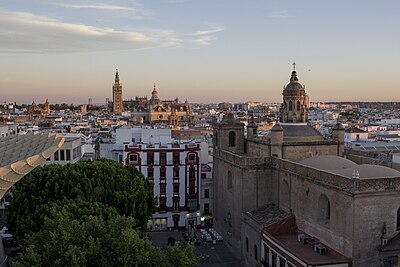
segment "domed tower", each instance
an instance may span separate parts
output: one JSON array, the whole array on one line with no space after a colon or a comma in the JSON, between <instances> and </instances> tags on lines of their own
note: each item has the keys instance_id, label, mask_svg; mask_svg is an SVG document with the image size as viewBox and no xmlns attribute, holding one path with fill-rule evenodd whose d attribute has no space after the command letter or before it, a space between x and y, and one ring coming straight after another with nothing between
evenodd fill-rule
<instances>
[{"instance_id":1,"label":"domed tower","mask_svg":"<svg viewBox=\"0 0 400 267\"><path fill-rule=\"evenodd\" d=\"M149 103L151 106L155 106L161 104L161 102L158 96L158 91L156 90L156 86L154 82L154 85L151 98L149 102Z\"/></svg>"},{"instance_id":2,"label":"domed tower","mask_svg":"<svg viewBox=\"0 0 400 267\"><path fill-rule=\"evenodd\" d=\"M282 105L280 109L280 121L284 123L308 123L308 117L309 99L305 91L305 86L301 85L298 80L297 73L295 69L296 64L293 62L293 70L291 75L290 82L283 89L283 101Z\"/></svg>"}]
</instances>

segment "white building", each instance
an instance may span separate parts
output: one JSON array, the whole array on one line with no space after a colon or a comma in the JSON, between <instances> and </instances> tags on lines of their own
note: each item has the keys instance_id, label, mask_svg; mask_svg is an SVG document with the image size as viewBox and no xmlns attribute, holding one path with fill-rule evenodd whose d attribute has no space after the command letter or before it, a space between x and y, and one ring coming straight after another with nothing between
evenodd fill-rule
<instances>
[{"instance_id":1,"label":"white building","mask_svg":"<svg viewBox=\"0 0 400 267\"><path fill-rule=\"evenodd\" d=\"M17 125L4 125L0 126L0 137L5 137L7 136L16 134L18 132Z\"/></svg>"},{"instance_id":2,"label":"white building","mask_svg":"<svg viewBox=\"0 0 400 267\"><path fill-rule=\"evenodd\" d=\"M64 165L68 163L75 163L82 159L83 153L82 148L83 144L82 139L80 134L63 134L64 139L64 143L58 151L54 152L54 154L45 161L44 165L55 164L53 163Z\"/></svg>"},{"instance_id":3,"label":"white building","mask_svg":"<svg viewBox=\"0 0 400 267\"><path fill-rule=\"evenodd\" d=\"M351 127L345 130L344 137L345 145L348 147L352 147L352 142L367 142L368 140L368 132L360 129L354 126L351 126Z\"/></svg>"},{"instance_id":4,"label":"white building","mask_svg":"<svg viewBox=\"0 0 400 267\"><path fill-rule=\"evenodd\" d=\"M152 216L148 223L148 230L155 230L190 229L201 224L200 215L200 198L201 186L200 182L202 157L204 163L208 163L208 145L204 144L200 141L177 141L171 138L171 129L137 128L119 128L116 131L114 144L106 144L100 143L100 155L117 161L124 164L134 166L152 183L154 195L158 200L157 210ZM205 149L207 153L200 153ZM207 155L206 159L203 155Z\"/></svg>"}]
</instances>

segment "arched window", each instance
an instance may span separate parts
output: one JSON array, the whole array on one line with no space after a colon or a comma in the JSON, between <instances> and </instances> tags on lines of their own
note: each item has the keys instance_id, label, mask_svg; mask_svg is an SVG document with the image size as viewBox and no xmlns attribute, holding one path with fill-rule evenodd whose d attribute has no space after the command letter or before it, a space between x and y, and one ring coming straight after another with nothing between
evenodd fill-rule
<instances>
[{"instance_id":1,"label":"arched window","mask_svg":"<svg viewBox=\"0 0 400 267\"><path fill-rule=\"evenodd\" d=\"M235 147L236 145L236 135L234 131L230 131L229 134L229 147Z\"/></svg>"},{"instance_id":2,"label":"arched window","mask_svg":"<svg viewBox=\"0 0 400 267\"><path fill-rule=\"evenodd\" d=\"M300 101L297 101L297 111L300 111L300 105L301 107L300 102Z\"/></svg>"},{"instance_id":3,"label":"arched window","mask_svg":"<svg viewBox=\"0 0 400 267\"><path fill-rule=\"evenodd\" d=\"M231 171L228 171L227 176L227 187L229 190L232 189L232 183L233 185L232 179L232 175Z\"/></svg>"},{"instance_id":4,"label":"arched window","mask_svg":"<svg viewBox=\"0 0 400 267\"><path fill-rule=\"evenodd\" d=\"M400 230L400 207L397 211L397 217L396 230Z\"/></svg>"},{"instance_id":5,"label":"arched window","mask_svg":"<svg viewBox=\"0 0 400 267\"><path fill-rule=\"evenodd\" d=\"M293 109L293 105L292 101L289 101L289 111L292 111Z\"/></svg>"},{"instance_id":6,"label":"arched window","mask_svg":"<svg viewBox=\"0 0 400 267\"><path fill-rule=\"evenodd\" d=\"M328 222L329 222L331 215L330 210L331 212L330 202L327 196L323 194L319 197L318 206L318 221L327 223Z\"/></svg>"}]
</instances>

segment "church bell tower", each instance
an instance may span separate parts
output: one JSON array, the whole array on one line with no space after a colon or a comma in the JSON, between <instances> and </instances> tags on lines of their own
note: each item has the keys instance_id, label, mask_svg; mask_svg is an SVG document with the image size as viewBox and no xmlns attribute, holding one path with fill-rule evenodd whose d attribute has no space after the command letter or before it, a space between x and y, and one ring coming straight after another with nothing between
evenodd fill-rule
<instances>
[{"instance_id":1,"label":"church bell tower","mask_svg":"<svg viewBox=\"0 0 400 267\"><path fill-rule=\"evenodd\" d=\"M122 95L122 86L120 83L119 74L117 68L115 76L115 81L113 87L113 113L116 114L121 114L123 110Z\"/></svg>"},{"instance_id":2,"label":"church bell tower","mask_svg":"<svg viewBox=\"0 0 400 267\"><path fill-rule=\"evenodd\" d=\"M308 123L308 116L309 100L308 96L305 91L305 86L301 85L298 80L296 69L296 65L297 64L293 63L293 70L291 74L290 83L283 87L283 101L282 105L280 109L280 122L285 123Z\"/></svg>"}]
</instances>

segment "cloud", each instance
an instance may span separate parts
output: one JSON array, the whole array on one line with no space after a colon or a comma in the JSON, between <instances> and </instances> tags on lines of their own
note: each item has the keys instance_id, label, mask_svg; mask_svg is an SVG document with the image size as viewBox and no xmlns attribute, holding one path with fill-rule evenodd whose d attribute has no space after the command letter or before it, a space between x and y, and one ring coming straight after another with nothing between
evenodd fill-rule
<instances>
[{"instance_id":1,"label":"cloud","mask_svg":"<svg viewBox=\"0 0 400 267\"><path fill-rule=\"evenodd\" d=\"M135 19L141 19L150 17L154 14L144 9L142 5L133 2L130 4L134 4L134 7L127 6L115 5L104 3L91 3L87 4L75 3L69 3L54 3L53 5L69 9L76 9L101 11L118 12L118 16L128 17L125 15L129 14L128 18Z\"/></svg>"},{"instance_id":2,"label":"cloud","mask_svg":"<svg viewBox=\"0 0 400 267\"><path fill-rule=\"evenodd\" d=\"M104 27L97 27L85 24L71 23L58 20L43 16L39 16L31 13L6 11L0 9L0 53L64 53L87 52L106 51L147 49L167 47L185 47L191 45L197 45L201 46L210 45L213 40L216 40L215 34L224 30L222 26L214 26L209 29L195 31L190 34L180 34L174 30L166 29L160 29L122 30Z\"/></svg>"},{"instance_id":3,"label":"cloud","mask_svg":"<svg viewBox=\"0 0 400 267\"><path fill-rule=\"evenodd\" d=\"M56 4L55 5L67 8L80 9L91 9L110 10L120 10L131 11L135 11L135 12L140 10L141 12L141 9L139 9L123 6L113 5L101 3L91 4L76 4L66 3L62 4Z\"/></svg>"},{"instance_id":4,"label":"cloud","mask_svg":"<svg viewBox=\"0 0 400 267\"><path fill-rule=\"evenodd\" d=\"M220 26L212 26L210 29L202 30L195 31L195 32L189 35L194 36L196 36L196 38L190 40L191 42L195 44L204 46L205 45L211 45L211 41L213 41L217 39L214 35L215 35L215 33L221 32L225 30L224 27Z\"/></svg>"},{"instance_id":5,"label":"cloud","mask_svg":"<svg viewBox=\"0 0 400 267\"><path fill-rule=\"evenodd\" d=\"M268 15L268 17L273 18L288 18L292 16L290 15L288 10L284 9L279 9L281 10L277 10L272 12Z\"/></svg>"},{"instance_id":6,"label":"cloud","mask_svg":"<svg viewBox=\"0 0 400 267\"><path fill-rule=\"evenodd\" d=\"M154 29L139 31L125 31L109 28L101 28L88 25L69 23L29 13L4 11L0 10L0 52L36 53L45 52L49 53L70 52L100 51L113 50L138 49L144 49L157 47L174 46L181 44L175 32L171 30Z\"/></svg>"},{"instance_id":7,"label":"cloud","mask_svg":"<svg viewBox=\"0 0 400 267\"><path fill-rule=\"evenodd\" d=\"M208 35L219 32L224 31L224 28L220 26L215 26L210 29L204 30L199 30L192 34L193 35L199 36L204 35Z\"/></svg>"}]
</instances>

